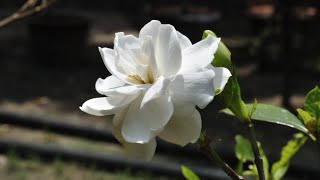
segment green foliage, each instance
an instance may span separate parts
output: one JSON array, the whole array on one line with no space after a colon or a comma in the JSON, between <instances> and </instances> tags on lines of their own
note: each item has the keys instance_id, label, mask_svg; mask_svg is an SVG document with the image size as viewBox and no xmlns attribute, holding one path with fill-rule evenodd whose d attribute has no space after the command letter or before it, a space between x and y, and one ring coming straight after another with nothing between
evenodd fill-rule
<instances>
[{"instance_id":1,"label":"green foliage","mask_svg":"<svg viewBox=\"0 0 320 180\"><path fill-rule=\"evenodd\" d=\"M315 138L296 116L291 113L287 110L282 108L271 105L263 104L257 104L256 109L252 114L252 120L256 120L261 121L273 123L287 126L293 128L294 128L306 134L307 134L314 140ZM224 109L220 111L222 112L234 116L233 112L228 109ZM253 108L253 104L247 104L247 111Z\"/></svg>"},{"instance_id":2,"label":"green foliage","mask_svg":"<svg viewBox=\"0 0 320 180\"><path fill-rule=\"evenodd\" d=\"M258 172L257 168L254 164L255 157L254 156L250 142L250 141L245 138L241 135L236 135L235 139L236 141L235 154L238 160L239 160L237 169L239 174L244 174L244 175L253 177L258 180ZM269 174L269 163L267 158L265 155L260 143L258 143L259 152L262 159L263 159L263 163L265 175L265 176L268 180ZM248 168L250 169L243 172L242 169L243 164L247 162L251 162L252 163Z\"/></svg>"},{"instance_id":3,"label":"green foliage","mask_svg":"<svg viewBox=\"0 0 320 180\"><path fill-rule=\"evenodd\" d=\"M320 101L320 90L318 86L317 86L307 94L306 97L304 105L304 110L308 112L312 117L316 117L317 120L319 120Z\"/></svg>"},{"instance_id":4,"label":"green foliage","mask_svg":"<svg viewBox=\"0 0 320 180\"><path fill-rule=\"evenodd\" d=\"M182 173L186 180L200 180L200 178L191 170L185 166L181 166L181 169Z\"/></svg>"},{"instance_id":5,"label":"green foliage","mask_svg":"<svg viewBox=\"0 0 320 180\"><path fill-rule=\"evenodd\" d=\"M307 112L299 108L297 110L299 119L302 121L302 122L310 132L314 135L315 135L316 129L316 124L317 124L315 119Z\"/></svg>"},{"instance_id":6,"label":"green foliage","mask_svg":"<svg viewBox=\"0 0 320 180\"><path fill-rule=\"evenodd\" d=\"M276 162L272 165L271 171L271 175L273 180L278 180L282 178L285 174L287 171L289 166L290 160L296 153L304 144L307 139L302 133L297 133L296 135L295 133L292 140L288 141L287 145L283 147L281 153L280 160Z\"/></svg>"},{"instance_id":7,"label":"green foliage","mask_svg":"<svg viewBox=\"0 0 320 180\"><path fill-rule=\"evenodd\" d=\"M239 160L244 163L248 161L254 162L254 155L249 140L248 140L241 135L236 135L235 138L236 143L235 150L235 154L238 160Z\"/></svg>"}]
</instances>

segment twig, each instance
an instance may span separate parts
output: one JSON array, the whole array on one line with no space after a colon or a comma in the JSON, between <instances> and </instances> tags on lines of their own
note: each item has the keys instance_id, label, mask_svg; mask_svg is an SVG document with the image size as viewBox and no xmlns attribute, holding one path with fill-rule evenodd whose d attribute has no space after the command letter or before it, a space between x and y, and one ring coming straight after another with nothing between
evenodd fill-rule
<instances>
[{"instance_id":1,"label":"twig","mask_svg":"<svg viewBox=\"0 0 320 180\"><path fill-rule=\"evenodd\" d=\"M254 130L254 126L251 120L246 122L248 130L249 137L253 152L254 152L255 159L254 163L256 164L259 176L259 180L265 180L265 177L263 165L263 160L261 156L260 155L259 149L258 147L256 138Z\"/></svg>"},{"instance_id":2,"label":"twig","mask_svg":"<svg viewBox=\"0 0 320 180\"><path fill-rule=\"evenodd\" d=\"M24 4L23 4L21 8L17 11L11 15L5 18L0 21L0 28L4 27L4 26L8 25L13 22L26 17L29 16L30 16L41 11L45 9L57 0L52 0L45 3L43 3L37 6L30 9L29 8L35 4L35 1L33 0L29 0Z\"/></svg>"},{"instance_id":3,"label":"twig","mask_svg":"<svg viewBox=\"0 0 320 180\"><path fill-rule=\"evenodd\" d=\"M198 147L199 148L197 149L205 155L206 155L208 159L216 163L219 167L223 169L226 174L234 180L244 180L244 177L243 177L239 175L225 162L224 162L216 152L215 150L211 148L210 144L211 140L206 136L208 135L204 135L201 139L200 137L197 143Z\"/></svg>"}]
</instances>

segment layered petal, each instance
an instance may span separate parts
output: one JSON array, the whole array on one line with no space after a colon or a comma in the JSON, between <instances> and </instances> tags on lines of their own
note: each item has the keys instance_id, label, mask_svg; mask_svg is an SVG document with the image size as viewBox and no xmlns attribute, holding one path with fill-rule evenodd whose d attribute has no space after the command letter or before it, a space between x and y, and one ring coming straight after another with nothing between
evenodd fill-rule
<instances>
[{"instance_id":1,"label":"layered petal","mask_svg":"<svg viewBox=\"0 0 320 180\"><path fill-rule=\"evenodd\" d=\"M148 72L149 82L154 82L158 76L158 70L156 62L155 53L154 44L151 36L146 36L141 40L142 42L142 52L146 55L149 67Z\"/></svg>"},{"instance_id":2,"label":"layered petal","mask_svg":"<svg viewBox=\"0 0 320 180\"><path fill-rule=\"evenodd\" d=\"M175 112L170 120L163 130L159 135L160 138L168 142L182 146L184 146L191 142L191 143L195 143L198 139L200 135L201 131L201 126L202 126L200 113L199 113L194 107L192 112L188 111L180 110L180 114Z\"/></svg>"},{"instance_id":3,"label":"layered petal","mask_svg":"<svg viewBox=\"0 0 320 180\"><path fill-rule=\"evenodd\" d=\"M101 94L108 96L116 96L131 95L135 95L141 92L142 92L150 87L152 85L147 84L135 85L126 85L114 88L112 88L106 89L105 86L104 82L99 79L96 82L96 90Z\"/></svg>"},{"instance_id":4,"label":"layered petal","mask_svg":"<svg viewBox=\"0 0 320 180\"><path fill-rule=\"evenodd\" d=\"M118 111L124 108L136 98L136 96L113 96L111 97L105 97L95 98L88 100L85 103L84 101L83 105L79 108L83 111L89 114L99 116L109 115L114 114Z\"/></svg>"},{"instance_id":5,"label":"layered petal","mask_svg":"<svg viewBox=\"0 0 320 180\"><path fill-rule=\"evenodd\" d=\"M140 108L142 100L142 96L138 98L130 104L129 108L123 123L122 130L122 136L127 142L144 144L148 142L156 136L163 128L167 123L171 117L173 112L173 106L169 95L165 95L160 97L149 102L147 106L143 106L143 108Z\"/></svg>"},{"instance_id":6,"label":"layered petal","mask_svg":"<svg viewBox=\"0 0 320 180\"><path fill-rule=\"evenodd\" d=\"M127 75L122 72L119 72L116 66L116 58L117 54L114 50L107 48L100 48L99 46L99 51L103 60L104 63L110 73L118 78L123 81L128 83L126 79L127 79Z\"/></svg>"},{"instance_id":7,"label":"layered petal","mask_svg":"<svg viewBox=\"0 0 320 180\"><path fill-rule=\"evenodd\" d=\"M148 143L144 144L130 143L126 142L122 136L121 131L121 129L124 117L126 116L128 109L129 108L126 108L122 110L115 115L113 121L113 134L117 140L121 143L126 151L129 155L137 158L141 158L147 160L151 160L155 152L156 146L156 142L155 138L151 139Z\"/></svg>"},{"instance_id":8,"label":"layered petal","mask_svg":"<svg viewBox=\"0 0 320 180\"><path fill-rule=\"evenodd\" d=\"M152 37L153 42L155 43L157 39L160 25L161 25L160 21L156 20L153 20L148 23L140 30L139 35L139 39L146 37L144 36L148 36Z\"/></svg>"},{"instance_id":9,"label":"layered petal","mask_svg":"<svg viewBox=\"0 0 320 180\"><path fill-rule=\"evenodd\" d=\"M101 92L105 90L109 90L110 89L119 87L125 85L126 83L115 76L111 75L104 79L99 78L96 82L95 86L98 92L101 94L104 94L99 92Z\"/></svg>"},{"instance_id":10,"label":"layered petal","mask_svg":"<svg viewBox=\"0 0 320 180\"><path fill-rule=\"evenodd\" d=\"M179 71L181 64L182 57L182 53L177 33L174 27L170 25L160 25L158 35L155 47L155 52L156 60L159 72L159 74L165 77L170 77L168 76L174 75Z\"/></svg>"},{"instance_id":11,"label":"layered petal","mask_svg":"<svg viewBox=\"0 0 320 180\"><path fill-rule=\"evenodd\" d=\"M213 79L215 75L214 71L209 69L205 70L196 72L192 72L185 74L180 74L176 75L170 86L170 91L174 104L183 104L181 105L188 104L197 105L198 107L202 109L204 108L213 100L214 96L214 90Z\"/></svg>"},{"instance_id":12,"label":"layered petal","mask_svg":"<svg viewBox=\"0 0 320 180\"><path fill-rule=\"evenodd\" d=\"M205 68L209 65L210 65L214 57L215 52L217 51L219 42L220 42L220 38L215 38L210 35L205 39L204 39L193 45L183 50L182 55L182 59L183 59L181 67L182 72L183 71L187 71L194 68L196 65L196 67Z\"/></svg>"}]
</instances>

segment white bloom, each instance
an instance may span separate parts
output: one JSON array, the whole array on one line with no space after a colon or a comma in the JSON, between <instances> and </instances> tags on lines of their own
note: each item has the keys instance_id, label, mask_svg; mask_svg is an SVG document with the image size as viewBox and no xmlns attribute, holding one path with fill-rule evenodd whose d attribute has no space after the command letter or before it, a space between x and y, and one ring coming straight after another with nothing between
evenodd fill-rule
<instances>
[{"instance_id":1,"label":"white bloom","mask_svg":"<svg viewBox=\"0 0 320 180\"><path fill-rule=\"evenodd\" d=\"M195 107L204 108L213 100L215 90L218 89L222 90L231 74L227 69L212 67L211 62L218 47L220 39L210 36L203 40L193 45L188 38L176 30L172 25L162 24L158 21L153 20L144 26L141 30L138 38L131 35L125 35L121 32L116 34L114 42L114 49L104 48L99 48L100 53L107 68L112 75L104 79L98 79L96 83L96 90L107 97L94 98L87 101L80 107L81 110L92 115L101 116L115 114L113 121L113 134L123 146L127 149L130 154L147 159L151 159L154 154L156 146L155 136L157 136L166 141L182 146L184 146L189 143L195 143L199 137L201 130L201 116Z\"/></svg>"}]
</instances>

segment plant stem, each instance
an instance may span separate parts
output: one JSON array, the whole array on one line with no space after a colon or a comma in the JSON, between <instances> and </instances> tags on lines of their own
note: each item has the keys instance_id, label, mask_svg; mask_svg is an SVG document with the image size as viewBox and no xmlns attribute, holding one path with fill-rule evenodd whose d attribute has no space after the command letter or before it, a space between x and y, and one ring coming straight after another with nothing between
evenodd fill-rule
<instances>
[{"instance_id":1,"label":"plant stem","mask_svg":"<svg viewBox=\"0 0 320 180\"><path fill-rule=\"evenodd\" d=\"M237 174L235 170L234 170L225 162L224 162L216 152L215 150L210 147L210 141L207 136L205 138L197 142L198 148L198 150L208 157L207 158L216 163L219 167L223 169L226 174L234 180L244 180L244 177L241 176Z\"/></svg>"},{"instance_id":2,"label":"plant stem","mask_svg":"<svg viewBox=\"0 0 320 180\"><path fill-rule=\"evenodd\" d=\"M254 126L251 120L246 122L247 124L248 131L250 139L250 141L255 158L255 162L254 162L257 167L258 172L260 180L265 180L265 177L263 165L263 160L260 154L256 138L254 130Z\"/></svg>"},{"instance_id":3,"label":"plant stem","mask_svg":"<svg viewBox=\"0 0 320 180\"><path fill-rule=\"evenodd\" d=\"M38 13L42 11L52 4L56 0L49 1L51 2L44 3L34 7L29 7L32 6L35 1L33 0L28 0L21 8L14 13L7 17L1 20L0 21L0 28L4 27L4 26L8 25L13 22L24 18L28 16L30 16L36 13Z\"/></svg>"}]
</instances>

